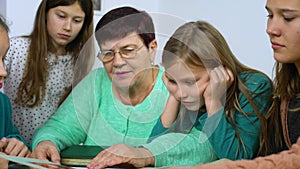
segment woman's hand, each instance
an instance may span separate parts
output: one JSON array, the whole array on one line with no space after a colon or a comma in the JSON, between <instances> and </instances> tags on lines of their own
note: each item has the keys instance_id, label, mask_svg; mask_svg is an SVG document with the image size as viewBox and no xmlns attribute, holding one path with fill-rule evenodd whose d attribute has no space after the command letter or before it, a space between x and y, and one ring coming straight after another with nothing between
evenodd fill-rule
<instances>
[{"instance_id":1,"label":"woman's hand","mask_svg":"<svg viewBox=\"0 0 300 169\"><path fill-rule=\"evenodd\" d=\"M27 146L21 141L15 138L5 138L5 137L1 139L0 142L2 142L2 150L5 154L14 156L25 157L29 157L31 153Z\"/></svg>"},{"instance_id":2,"label":"woman's hand","mask_svg":"<svg viewBox=\"0 0 300 169\"><path fill-rule=\"evenodd\" d=\"M138 168L140 167L153 166L155 162L155 160L151 152L148 150L144 148L136 148L123 144L116 144L99 153L87 166L90 169L98 169L102 168L109 167L121 164L128 164Z\"/></svg>"},{"instance_id":3,"label":"woman's hand","mask_svg":"<svg viewBox=\"0 0 300 169\"><path fill-rule=\"evenodd\" d=\"M50 141L41 141L34 150L31 155L32 158L35 158L43 160L50 160L55 163L60 164L60 156L58 152L58 150L54 144Z\"/></svg>"},{"instance_id":4,"label":"woman's hand","mask_svg":"<svg viewBox=\"0 0 300 169\"><path fill-rule=\"evenodd\" d=\"M222 108L223 107L225 103L222 102L226 101L222 99L228 88L230 87L234 80L234 76L232 72L227 68L223 66L220 66L215 68L209 72L210 76L210 80L209 84L206 88L203 95L208 114L208 117L212 115Z\"/></svg>"}]
</instances>

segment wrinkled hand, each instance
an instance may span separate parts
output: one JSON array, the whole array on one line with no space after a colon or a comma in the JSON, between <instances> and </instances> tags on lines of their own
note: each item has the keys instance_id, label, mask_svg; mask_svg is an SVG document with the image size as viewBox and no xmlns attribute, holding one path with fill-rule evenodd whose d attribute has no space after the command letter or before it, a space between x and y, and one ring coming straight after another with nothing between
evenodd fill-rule
<instances>
[{"instance_id":1,"label":"wrinkled hand","mask_svg":"<svg viewBox=\"0 0 300 169\"><path fill-rule=\"evenodd\" d=\"M155 160L151 152L148 150L144 148L136 148L123 144L116 144L99 153L87 166L90 169L98 169L102 168L109 167L121 164L129 164L135 167L140 167L153 166L155 162Z\"/></svg>"},{"instance_id":2,"label":"wrinkled hand","mask_svg":"<svg viewBox=\"0 0 300 169\"><path fill-rule=\"evenodd\" d=\"M208 113L208 116L210 116L217 112L224 104L222 98L226 92L229 87L230 87L234 80L234 76L232 72L227 68L223 66L220 66L215 68L209 72L210 76L210 80L209 84L206 88L203 95Z\"/></svg>"},{"instance_id":3,"label":"wrinkled hand","mask_svg":"<svg viewBox=\"0 0 300 169\"><path fill-rule=\"evenodd\" d=\"M29 157L31 153L27 146L21 141L15 138L7 138L3 137L0 141L2 144L1 143L0 148L2 148L2 152L3 152L8 155L23 157Z\"/></svg>"},{"instance_id":4,"label":"wrinkled hand","mask_svg":"<svg viewBox=\"0 0 300 169\"><path fill-rule=\"evenodd\" d=\"M58 152L58 150L54 144L50 141L41 141L34 150L31 155L32 158L35 158L43 160L49 160L55 163L60 164L60 156Z\"/></svg>"}]
</instances>

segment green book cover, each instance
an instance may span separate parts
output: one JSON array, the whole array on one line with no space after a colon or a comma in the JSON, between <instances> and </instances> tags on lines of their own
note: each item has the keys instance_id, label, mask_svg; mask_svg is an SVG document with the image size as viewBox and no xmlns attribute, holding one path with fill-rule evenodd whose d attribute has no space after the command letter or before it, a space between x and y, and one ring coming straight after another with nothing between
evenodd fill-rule
<instances>
[{"instance_id":1,"label":"green book cover","mask_svg":"<svg viewBox=\"0 0 300 169\"><path fill-rule=\"evenodd\" d=\"M95 157L102 151L108 147L95 146L79 145L73 145L61 151L60 155L61 157L61 164L69 166L85 166L90 163L91 160ZM126 164L120 164L112 167L115 167L113 168L131 169L136 168L129 164L124 163Z\"/></svg>"},{"instance_id":2,"label":"green book cover","mask_svg":"<svg viewBox=\"0 0 300 169\"><path fill-rule=\"evenodd\" d=\"M61 157L61 162L63 165L80 166L85 166L96 156L103 150L106 148L99 146L75 145L73 145L61 151L60 155Z\"/></svg>"}]
</instances>

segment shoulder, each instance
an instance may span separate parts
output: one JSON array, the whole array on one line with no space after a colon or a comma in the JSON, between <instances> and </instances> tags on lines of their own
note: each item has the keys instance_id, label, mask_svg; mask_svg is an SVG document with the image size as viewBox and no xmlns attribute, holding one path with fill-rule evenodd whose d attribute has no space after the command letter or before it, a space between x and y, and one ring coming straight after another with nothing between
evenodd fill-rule
<instances>
[{"instance_id":1,"label":"shoulder","mask_svg":"<svg viewBox=\"0 0 300 169\"><path fill-rule=\"evenodd\" d=\"M7 102L9 102L9 100L8 96L1 92L0 93L0 103Z\"/></svg>"},{"instance_id":2,"label":"shoulder","mask_svg":"<svg viewBox=\"0 0 300 169\"><path fill-rule=\"evenodd\" d=\"M13 37L11 38L10 39L10 47L8 51L4 60L6 67L7 65L7 70L10 72L14 71L19 72L21 67L22 70L25 66L28 54L30 42L30 39L25 37Z\"/></svg>"},{"instance_id":3,"label":"shoulder","mask_svg":"<svg viewBox=\"0 0 300 169\"><path fill-rule=\"evenodd\" d=\"M19 36L14 37L10 38L10 39L11 46L17 45L21 45L21 44L25 45L29 45L30 43L31 42L29 37Z\"/></svg>"},{"instance_id":4,"label":"shoulder","mask_svg":"<svg viewBox=\"0 0 300 169\"><path fill-rule=\"evenodd\" d=\"M244 83L247 88L252 91L263 90L270 90L271 93L272 83L272 82L268 76L258 72L245 72L247 73L242 73L240 76L241 79Z\"/></svg>"},{"instance_id":5,"label":"shoulder","mask_svg":"<svg viewBox=\"0 0 300 169\"><path fill-rule=\"evenodd\" d=\"M25 37L17 36L19 37L14 37L10 38L10 46L7 56L10 56L15 55L16 57L20 57L24 55L25 54L27 54L30 44L30 39L26 37Z\"/></svg>"},{"instance_id":6,"label":"shoulder","mask_svg":"<svg viewBox=\"0 0 300 169\"><path fill-rule=\"evenodd\" d=\"M102 68L98 68L93 70L88 73L89 74L85 76L80 83L80 86L89 86L97 84L100 84L101 86L106 85L108 85L104 82L108 82L110 83L109 77L108 76L104 68L100 67Z\"/></svg>"},{"instance_id":7,"label":"shoulder","mask_svg":"<svg viewBox=\"0 0 300 169\"><path fill-rule=\"evenodd\" d=\"M98 68L93 70L89 73L88 74L86 78L92 80L99 80L105 78L103 77L108 78L108 76L106 70L102 67L100 68Z\"/></svg>"},{"instance_id":8,"label":"shoulder","mask_svg":"<svg viewBox=\"0 0 300 169\"><path fill-rule=\"evenodd\" d=\"M5 109L10 108L11 104L9 99L7 95L6 95L1 92L0 93L0 107Z\"/></svg>"}]
</instances>

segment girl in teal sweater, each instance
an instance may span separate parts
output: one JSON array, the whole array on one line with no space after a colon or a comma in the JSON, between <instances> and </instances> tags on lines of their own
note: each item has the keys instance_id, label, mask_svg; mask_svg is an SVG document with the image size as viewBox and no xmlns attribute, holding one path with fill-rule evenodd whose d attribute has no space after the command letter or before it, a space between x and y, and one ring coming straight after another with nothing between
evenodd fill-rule
<instances>
[{"instance_id":1,"label":"girl in teal sweater","mask_svg":"<svg viewBox=\"0 0 300 169\"><path fill-rule=\"evenodd\" d=\"M9 100L7 96L0 92L0 154L4 153L4 154L20 156L24 156L28 157L30 154L30 152L25 142L23 137L20 134L18 130L12 123L12 119L11 114L12 114L10 101ZM4 22L0 16L0 37L1 41L0 46L0 88L1 90L2 86L3 79L7 74L4 67L4 62L3 64L4 57L9 47L8 27L7 26ZM7 161L0 159L0 168L7 168Z\"/></svg>"},{"instance_id":2,"label":"girl in teal sweater","mask_svg":"<svg viewBox=\"0 0 300 169\"><path fill-rule=\"evenodd\" d=\"M267 76L260 72L245 66L238 61L232 53L222 35L211 25L205 22L198 21L185 24L176 30L165 46L162 58L162 62L165 69L165 73L163 77L164 82L170 93L169 100L164 112L152 133L154 137L162 133L173 131L178 132L183 132L194 125L198 129L206 134L218 158L239 159L250 159L256 156L259 151L261 138L262 142L261 148L265 150L269 148L266 134L266 123L265 116L271 102L272 94L272 83Z\"/></svg>"}]
</instances>

